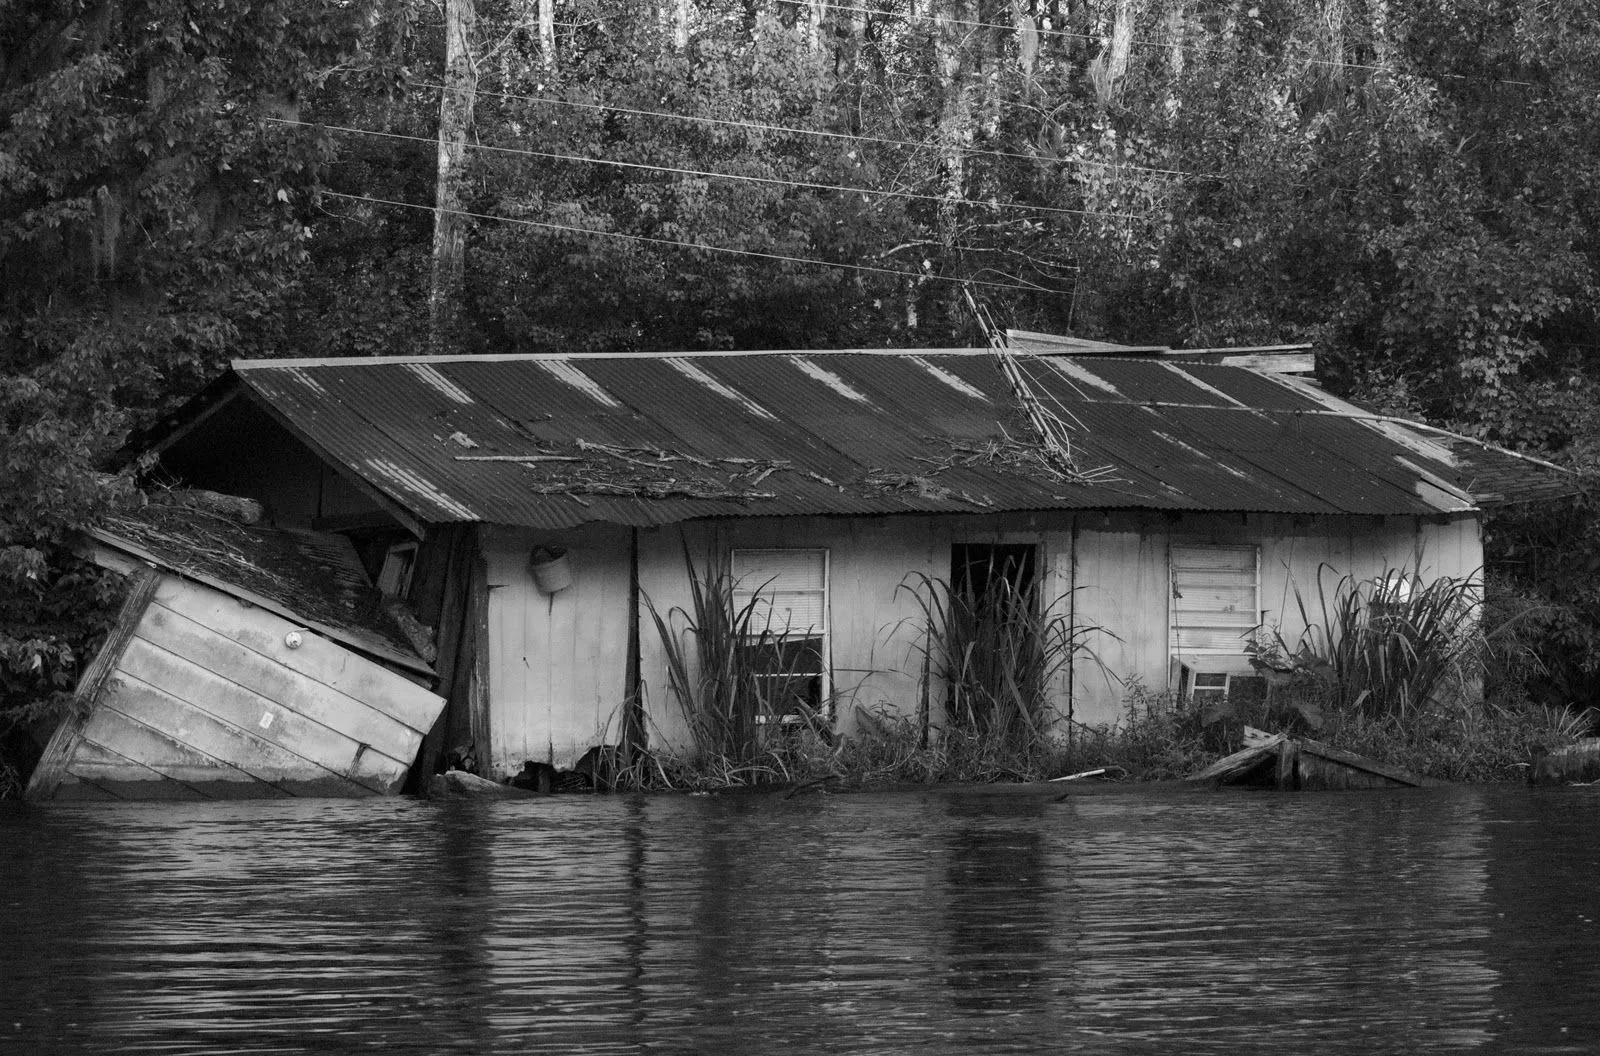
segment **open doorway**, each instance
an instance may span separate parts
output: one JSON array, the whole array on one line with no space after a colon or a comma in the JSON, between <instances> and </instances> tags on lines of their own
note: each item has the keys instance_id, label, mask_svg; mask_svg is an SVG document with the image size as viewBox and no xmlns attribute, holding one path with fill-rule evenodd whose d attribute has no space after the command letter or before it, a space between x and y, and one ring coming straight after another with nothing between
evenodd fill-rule
<instances>
[{"instance_id":1,"label":"open doorway","mask_svg":"<svg viewBox=\"0 0 1600 1056\"><path fill-rule=\"evenodd\" d=\"M994 616L1019 615L1018 608L1030 613L1038 610L1038 548L1031 544L986 544L966 543L952 546L950 585L954 595L972 600L975 611L991 610Z\"/></svg>"},{"instance_id":2,"label":"open doorway","mask_svg":"<svg viewBox=\"0 0 1600 1056\"><path fill-rule=\"evenodd\" d=\"M946 717L954 729L965 729L990 745L1022 746L1034 740L1043 726L1048 705L1050 669L1046 627L1040 607L1038 547L1027 544L957 544L952 547L950 594L939 635L944 668L940 673L946 684Z\"/></svg>"}]
</instances>

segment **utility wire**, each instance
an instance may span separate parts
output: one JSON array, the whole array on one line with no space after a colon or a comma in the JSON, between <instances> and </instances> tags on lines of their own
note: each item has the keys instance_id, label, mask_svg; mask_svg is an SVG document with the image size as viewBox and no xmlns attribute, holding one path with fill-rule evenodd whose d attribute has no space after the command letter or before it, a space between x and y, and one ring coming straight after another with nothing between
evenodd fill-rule
<instances>
[{"instance_id":1,"label":"utility wire","mask_svg":"<svg viewBox=\"0 0 1600 1056\"><path fill-rule=\"evenodd\" d=\"M933 202L943 205L958 205L1012 210L1031 213L1049 213L1113 219L1146 220L1149 216L1062 207L1028 205L1024 203L955 199L916 192L840 185L692 169L657 164L632 162L468 142L468 148L498 153L629 169L758 184ZM420 143L436 146L438 139L400 133L266 116L266 122Z\"/></svg>"},{"instance_id":2,"label":"utility wire","mask_svg":"<svg viewBox=\"0 0 1600 1056\"><path fill-rule=\"evenodd\" d=\"M477 89L475 95L510 100L612 113L763 131L828 138L863 144L878 144L928 150L943 149L940 144L837 132L764 123L740 119L727 119L625 107L611 104L585 103L548 96L531 96ZM1052 158L1018 152L991 149L961 148L963 154L973 157L991 156L1037 162L1056 162L1081 166L1135 171L1178 177L1199 175L1172 169L1072 158ZM413 87L443 91L445 86L422 81L411 81Z\"/></svg>"},{"instance_id":3,"label":"utility wire","mask_svg":"<svg viewBox=\"0 0 1600 1056\"><path fill-rule=\"evenodd\" d=\"M321 194L354 202L395 207L436 214L441 212L479 220L500 222L577 235L615 238L629 241L769 260L890 276L915 281L936 281L1032 293L1055 293L1044 286L1021 283L1002 283L993 281L904 271L895 269L801 257L612 231L597 230L543 221L458 210L440 210L432 206L322 189Z\"/></svg>"}]
</instances>

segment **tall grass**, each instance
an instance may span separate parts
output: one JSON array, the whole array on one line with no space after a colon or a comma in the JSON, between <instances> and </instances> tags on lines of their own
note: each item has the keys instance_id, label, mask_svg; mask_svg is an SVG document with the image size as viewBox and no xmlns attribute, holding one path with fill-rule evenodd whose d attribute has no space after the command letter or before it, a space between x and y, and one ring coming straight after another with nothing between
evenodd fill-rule
<instances>
[{"instance_id":1,"label":"tall grass","mask_svg":"<svg viewBox=\"0 0 1600 1056\"><path fill-rule=\"evenodd\" d=\"M1330 709L1340 714L1368 717L1417 715L1433 704L1459 702L1480 677L1487 644L1479 621L1483 595L1476 579L1443 576L1425 583L1415 569L1397 568L1374 580L1347 574L1330 583L1332 569L1326 563L1318 567L1315 605L1310 604L1297 584L1295 596L1303 631L1292 645L1278 629L1263 632L1250 650L1261 667L1316 677L1326 686Z\"/></svg>"},{"instance_id":2,"label":"tall grass","mask_svg":"<svg viewBox=\"0 0 1600 1056\"><path fill-rule=\"evenodd\" d=\"M1054 703L1075 662L1100 663L1086 643L1097 627L1075 626L1060 597L1043 605L1037 587L1021 588L1004 575L991 575L983 591L966 584L958 588L943 580L916 572L900 585L914 596L924 618L921 651L925 699L943 695L946 738L971 741L971 749L980 754L1012 755L1021 758L1045 745L1061 720Z\"/></svg>"},{"instance_id":3,"label":"tall grass","mask_svg":"<svg viewBox=\"0 0 1600 1056\"><path fill-rule=\"evenodd\" d=\"M786 743L804 733L825 734L825 717L798 696L794 688L805 681L801 651L785 647L785 638L768 625L765 606L756 591L743 605L736 602L736 583L720 554L710 553L699 570L686 550L685 561L690 589L690 604L662 614L648 596L644 596L663 649L667 667L668 691L682 712L697 758L694 765L723 777L722 784L740 784L790 780L792 775L784 758Z\"/></svg>"}]
</instances>

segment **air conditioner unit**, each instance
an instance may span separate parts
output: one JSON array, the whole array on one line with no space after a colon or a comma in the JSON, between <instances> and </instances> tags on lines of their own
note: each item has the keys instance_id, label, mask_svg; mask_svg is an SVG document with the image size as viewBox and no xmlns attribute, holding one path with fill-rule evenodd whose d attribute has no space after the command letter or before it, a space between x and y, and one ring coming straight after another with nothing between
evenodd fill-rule
<instances>
[{"instance_id":1,"label":"air conditioner unit","mask_svg":"<svg viewBox=\"0 0 1600 1056\"><path fill-rule=\"evenodd\" d=\"M1255 674L1246 674L1225 670L1210 670L1184 663L1180 666L1179 699L1190 699L1200 702L1216 701L1227 698L1261 699L1265 697L1266 687L1265 679Z\"/></svg>"}]
</instances>

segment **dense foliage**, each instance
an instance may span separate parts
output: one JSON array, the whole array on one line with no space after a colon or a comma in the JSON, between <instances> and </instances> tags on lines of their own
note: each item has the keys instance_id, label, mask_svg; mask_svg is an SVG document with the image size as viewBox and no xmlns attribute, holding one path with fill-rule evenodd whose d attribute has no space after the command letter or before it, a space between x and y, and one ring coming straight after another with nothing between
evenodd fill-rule
<instances>
[{"instance_id":1,"label":"dense foliage","mask_svg":"<svg viewBox=\"0 0 1600 1056\"><path fill-rule=\"evenodd\" d=\"M476 114L458 190L470 223L452 332L428 331L445 17L467 0L266 0L198 5L167 0L0 0L0 589L59 610L64 571L54 546L125 487L101 472L126 434L195 390L231 356L507 351L940 345L974 340L960 285L970 282L1002 325L1126 341L1196 345L1315 341L1327 384L1372 404L1587 467L1595 459L1597 294L1600 5L1478 0L564 0L478 0L471 36ZM1600 599L1584 589L1600 555L1583 505L1560 518L1502 518L1490 543L1496 561L1548 615L1575 690L1600 669ZM7 613L0 640L11 691L38 694L71 674L79 656L40 619Z\"/></svg>"}]
</instances>

